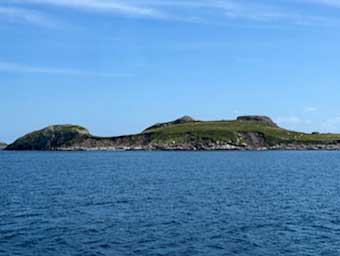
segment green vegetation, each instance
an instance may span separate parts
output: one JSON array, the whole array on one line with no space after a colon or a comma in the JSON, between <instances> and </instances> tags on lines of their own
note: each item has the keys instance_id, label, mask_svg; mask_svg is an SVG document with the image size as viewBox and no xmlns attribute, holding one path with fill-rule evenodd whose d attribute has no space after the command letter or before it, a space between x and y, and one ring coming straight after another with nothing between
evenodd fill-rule
<instances>
[{"instance_id":1,"label":"green vegetation","mask_svg":"<svg viewBox=\"0 0 340 256\"><path fill-rule=\"evenodd\" d=\"M181 124L185 123L198 122L198 121L189 116L184 116L174 121L163 123L159 123L152 125L154 126L149 127L143 131L153 130L152 129L160 128L173 125Z\"/></svg>"},{"instance_id":2,"label":"green vegetation","mask_svg":"<svg viewBox=\"0 0 340 256\"><path fill-rule=\"evenodd\" d=\"M252 121L213 121L209 122L194 122L167 126L148 130L143 133L146 134L150 134L152 138L152 142L159 143L167 143L174 141L177 143L188 142L188 138L190 140L197 139L198 141L203 140L219 141L236 143L242 141L240 134L245 133L257 133L263 135L267 143L271 145L279 143L292 143L315 144L319 143L324 144L335 143L340 140L340 134L310 134L286 130L278 127L270 126L264 123Z\"/></svg>"},{"instance_id":3,"label":"green vegetation","mask_svg":"<svg viewBox=\"0 0 340 256\"><path fill-rule=\"evenodd\" d=\"M28 135L32 136L46 132L52 132L56 133L56 132L60 133L71 132L89 133L87 129L83 127L76 125L53 125L55 126L50 126L41 130L35 131L28 134Z\"/></svg>"},{"instance_id":4,"label":"green vegetation","mask_svg":"<svg viewBox=\"0 0 340 256\"><path fill-rule=\"evenodd\" d=\"M80 126L74 125L56 125L54 126L50 126L46 128L36 131L30 133L20 138L6 148L6 149L25 150L45 150L56 149L66 145L71 146L75 143L77 143L78 139L84 136L90 136L88 130Z\"/></svg>"},{"instance_id":5,"label":"green vegetation","mask_svg":"<svg viewBox=\"0 0 340 256\"><path fill-rule=\"evenodd\" d=\"M340 150L340 134L323 134L316 132L310 134L306 133L291 131L281 128L269 118L264 116L244 116L232 121L199 121L195 120L190 117L184 117L171 122L157 124L145 130L141 133L133 135L114 137L102 137L92 136L87 129L76 125L64 125L50 126L44 129L30 133L20 138L6 148L8 150L36 150L85 149L114 149L118 148L133 149L178 149L182 150L199 149L284 149L288 146L292 149L336 149Z\"/></svg>"}]
</instances>

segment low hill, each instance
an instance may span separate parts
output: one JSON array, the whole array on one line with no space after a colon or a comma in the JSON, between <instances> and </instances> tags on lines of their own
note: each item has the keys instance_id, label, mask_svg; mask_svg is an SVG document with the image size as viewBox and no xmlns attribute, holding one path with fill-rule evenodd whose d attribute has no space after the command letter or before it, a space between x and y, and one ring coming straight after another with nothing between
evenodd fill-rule
<instances>
[{"instance_id":1,"label":"low hill","mask_svg":"<svg viewBox=\"0 0 340 256\"><path fill-rule=\"evenodd\" d=\"M8 145L6 143L0 142L0 149L4 148Z\"/></svg>"},{"instance_id":2,"label":"low hill","mask_svg":"<svg viewBox=\"0 0 340 256\"><path fill-rule=\"evenodd\" d=\"M17 140L12 144L7 146L6 150L57 150L61 147L70 146L78 141L78 139L84 136L90 136L88 130L82 127L74 125L57 125L53 126L50 126L41 130L30 133Z\"/></svg>"},{"instance_id":3,"label":"low hill","mask_svg":"<svg viewBox=\"0 0 340 256\"><path fill-rule=\"evenodd\" d=\"M196 120L189 116L184 116L180 118L173 121L162 123L158 123L144 130L146 131L158 128L161 128L174 125L187 123L198 122L200 121Z\"/></svg>"},{"instance_id":4,"label":"low hill","mask_svg":"<svg viewBox=\"0 0 340 256\"><path fill-rule=\"evenodd\" d=\"M51 126L41 130L26 135L7 147L6 150L275 150L279 149L296 150L315 149L336 150L340 150L340 134L322 134L316 133L310 134L291 131L278 127L269 117L261 116L243 116L236 119L238 120L224 121L198 121L190 117L184 117L171 122L161 123L151 126L139 134L116 137L99 137L91 135L88 130L82 127L73 125Z\"/></svg>"}]
</instances>

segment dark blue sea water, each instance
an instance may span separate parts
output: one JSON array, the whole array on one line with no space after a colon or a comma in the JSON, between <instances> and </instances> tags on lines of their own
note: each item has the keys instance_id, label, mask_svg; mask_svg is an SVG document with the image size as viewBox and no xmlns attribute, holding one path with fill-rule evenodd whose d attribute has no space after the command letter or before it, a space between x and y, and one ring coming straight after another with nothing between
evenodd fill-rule
<instances>
[{"instance_id":1,"label":"dark blue sea water","mask_svg":"<svg viewBox=\"0 0 340 256\"><path fill-rule=\"evenodd\" d=\"M77 255L81 256L94 255L203 255L245 255L249 256L306 255L340 255L340 152L57 152L0 152L0 255L44 256Z\"/></svg>"}]
</instances>

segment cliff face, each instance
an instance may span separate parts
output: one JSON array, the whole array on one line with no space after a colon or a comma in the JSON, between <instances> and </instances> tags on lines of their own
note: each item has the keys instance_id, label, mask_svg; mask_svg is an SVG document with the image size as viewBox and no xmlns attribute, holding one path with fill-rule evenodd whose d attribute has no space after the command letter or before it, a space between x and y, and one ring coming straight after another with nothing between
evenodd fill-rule
<instances>
[{"instance_id":1,"label":"cliff face","mask_svg":"<svg viewBox=\"0 0 340 256\"><path fill-rule=\"evenodd\" d=\"M30 133L17 140L6 148L6 150L252 150L285 149L289 150L293 149L297 150L316 149L340 150L340 134L309 134L290 131L281 128L268 117L260 116L244 116L232 121L197 121L189 117L184 117L171 122L157 124L152 126L139 134L126 136L114 137L100 137L92 136L87 129L79 126L71 125L63 125L51 126L41 130Z\"/></svg>"}]
</instances>

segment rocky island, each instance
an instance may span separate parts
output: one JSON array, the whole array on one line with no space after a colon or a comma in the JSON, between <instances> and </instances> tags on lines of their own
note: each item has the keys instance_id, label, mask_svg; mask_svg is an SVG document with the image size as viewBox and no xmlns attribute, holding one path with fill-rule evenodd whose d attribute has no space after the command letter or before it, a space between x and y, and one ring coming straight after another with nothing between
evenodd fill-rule
<instances>
[{"instance_id":1,"label":"rocky island","mask_svg":"<svg viewBox=\"0 0 340 256\"><path fill-rule=\"evenodd\" d=\"M75 125L58 125L50 126L41 130L30 133L18 139L12 144L8 145L4 150L63 150L67 151L88 150L340 150L340 134L336 134L304 133L292 131L281 128L268 117L264 116L243 116L239 117L235 120L225 121L201 121L185 116L174 121L156 124L146 129L139 134L114 137L100 137L92 135L86 128Z\"/></svg>"},{"instance_id":2,"label":"rocky island","mask_svg":"<svg viewBox=\"0 0 340 256\"><path fill-rule=\"evenodd\" d=\"M6 147L8 145L6 143L0 142L0 149L2 149Z\"/></svg>"}]
</instances>

